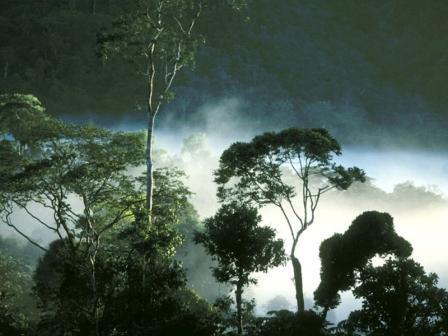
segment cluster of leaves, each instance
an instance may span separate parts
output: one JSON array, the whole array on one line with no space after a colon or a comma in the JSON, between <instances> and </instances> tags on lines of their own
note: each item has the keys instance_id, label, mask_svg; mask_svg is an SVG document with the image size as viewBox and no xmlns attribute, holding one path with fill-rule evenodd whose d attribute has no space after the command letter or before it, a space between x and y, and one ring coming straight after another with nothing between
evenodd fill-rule
<instances>
[{"instance_id":1,"label":"cluster of leaves","mask_svg":"<svg viewBox=\"0 0 448 336\"><path fill-rule=\"evenodd\" d=\"M357 271L366 265L368 261L376 255L384 256L390 254L400 257L408 257L412 252L412 246L395 232L392 218L389 214L373 211L369 211L362 214L356 218L348 229L344 234L336 234L322 242L320 247L321 269L321 282L318 288L315 292L315 298L316 304L327 309L334 309L340 302L340 297L338 292L346 290L355 285Z\"/></svg>"},{"instance_id":2,"label":"cluster of leaves","mask_svg":"<svg viewBox=\"0 0 448 336\"><path fill-rule=\"evenodd\" d=\"M76 336L90 334L95 327L92 307L96 304L100 307L98 322L101 333L115 335L144 335L150 332L155 335L175 334L182 332L193 335L213 335L215 314L209 305L186 287L186 279L180 264L172 258L182 240L176 229L183 212L188 206L188 199L180 196L185 187L180 180L173 178L179 174L168 170L156 171L160 179L154 198L160 206L154 208L157 220L152 227L143 230L139 220L146 223L142 209L133 209L136 213L121 225L115 226L103 236L101 246L96 257L95 269L96 287L92 287L90 266L86 261L87 246L83 243L74 255L61 240L54 242L38 265L35 276L36 291L41 303L42 317L38 326L39 333L51 335L69 332Z\"/></svg>"},{"instance_id":3,"label":"cluster of leaves","mask_svg":"<svg viewBox=\"0 0 448 336\"><path fill-rule=\"evenodd\" d=\"M370 263L359 273L359 285L352 291L356 298L363 300L362 309L351 313L345 324L346 328L364 334L380 333L390 335L446 335L448 331L448 294L446 290L437 287L438 277L435 273L426 274L422 266L411 259L388 259L383 266L375 267Z\"/></svg>"},{"instance_id":4,"label":"cluster of leaves","mask_svg":"<svg viewBox=\"0 0 448 336\"><path fill-rule=\"evenodd\" d=\"M5 95L1 97L4 108L1 113L3 138L0 148L2 167L0 172L2 220L21 234L24 235L11 219L12 209L17 206L25 211L45 228L60 238L65 234L69 239L68 243L74 245L75 240L81 241L89 230L87 226L94 225L91 217L96 217L98 224L94 231L99 235L127 216L126 210L139 202L137 187L137 179L127 174L127 168L143 163L144 137L139 133L116 133L90 126L82 126L66 124L47 115L43 110L37 99L24 95ZM44 221L29 208L32 203L51 210L54 214L54 225ZM69 200L70 196L79 199L85 210L81 213L75 211Z\"/></svg>"},{"instance_id":5,"label":"cluster of leaves","mask_svg":"<svg viewBox=\"0 0 448 336\"><path fill-rule=\"evenodd\" d=\"M238 184L234 187L235 191L246 191L247 195L258 203L280 203L284 199L295 197L294 188L284 183L281 179L282 175L281 167L296 158L302 156L316 159L316 163L321 162L328 167L331 153L340 154L340 145L323 129L302 130L296 129L290 129L277 133L266 133L256 137L249 143L236 142L221 154L219 169L216 173L216 181L221 187L218 195L223 199L230 198L224 187L234 176L240 178ZM262 187L257 188L258 184Z\"/></svg>"},{"instance_id":6,"label":"cluster of leaves","mask_svg":"<svg viewBox=\"0 0 448 336\"><path fill-rule=\"evenodd\" d=\"M2 251L0 254L0 333L1 336L17 336L22 335L28 329L30 324L34 318L36 307L31 295L31 290L32 282L31 277L32 271L31 267L11 256L6 254Z\"/></svg>"},{"instance_id":7,"label":"cluster of leaves","mask_svg":"<svg viewBox=\"0 0 448 336\"><path fill-rule=\"evenodd\" d=\"M195 237L195 241L203 245L211 256L218 261L218 265L213 268L214 275L219 282L229 282L233 284L240 282L246 285L250 283L256 283L256 279L251 277L251 273L258 272L266 272L269 268L280 265L285 262L285 258L283 250L283 240L275 240L275 231L268 227L259 226L261 221L261 217L255 208L235 203L230 203L222 206L214 216L205 220L204 228L204 232L198 232Z\"/></svg>"},{"instance_id":8,"label":"cluster of leaves","mask_svg":"<svg viewBox=\"0 0 448 336\"><path fill-rule=\"evenodd\" d=\"M431 335L448 335L448 317L447 313L448 293L445 289L437 288L438 276L433 273L426 274L423 267L413 260L405 258L401 259L388 258L383 265L375 267L370 262L359 271L357 284L352 291L355 297L362 300L362 309L351 312L347 320L342 321L331 331L335 335Z\"/></svg>"},{"instance_id":9,"label":"cluster of leaves","mask_svg":"<svg viewBox=\"0 0 448 336\"><path fill-rule=\"evenodd\" d=\"M316 336L325 335L323 328L323 324L322 317L312 310L301 313L296 313L286 310L278 310L280 311L271 312L272 317L264 319L258 335L261 336L284 336L303 335Z\"/></svg>"},{"instance_id":10,"label":"cluster of leaves","mask_svg":"<svg viewBox=\"0 0 448 336\"><path fill-rule=\"evenodd\" d=\"M99 325L102 335L145 335L149 332L155 335L177 334L182 331L194 335L213 335L205 332L214 328L214 313L210 306L193 292L186 288L185 278L180 265L166 256L161 248L149 256L147 252L144 256L129 249L126 242L115 238L105 246L97 257L96 270L96 280L98 285L95 289L101 310ZM90 335L95 328L94 320L92 314L93 300L89 269L86 269L85 257L81 253L75 259L65 251L64 244L58 242L51 245L50 250L40 262L35 272L36 293L39 297L42 317L37 328L39 335L57 335L67 333L75 335Z\"/></svg>"},{"instance_id":11,"label":"cluster of leaves","mask_svg":"<svg viewBox=\"0 0 448 336\"><path fill-rule=\"evenodd\" d=\"M256 208L235 202L222 205L215 215L205 220L203 232L196 232L194 239L197 244L202 244L210 256L217 261L217 265L212 267L214 277L218 282L229 283L235 287L236 319L236 326L239 334L243 333L243 301L242 296L244 287L257 282L251 273L258 272L266 272L271 268L282 264L286 261L282 240L275 238L275 232L272 228L260 226L261 218Z\"/></svg>"}]
</instances>

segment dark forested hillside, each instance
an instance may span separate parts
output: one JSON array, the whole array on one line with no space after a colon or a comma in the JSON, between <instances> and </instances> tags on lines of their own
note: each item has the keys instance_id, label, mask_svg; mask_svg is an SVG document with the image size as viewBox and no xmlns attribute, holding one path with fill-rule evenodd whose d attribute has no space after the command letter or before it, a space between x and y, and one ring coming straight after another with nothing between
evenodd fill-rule
<instances>
[{"instance_id":1,"label":"dark forested hillside","mask_svg":"<svg viewBox=\"0 0 448 336\"><path fill-rule=\"evenodd\" d=\"M260 129L275 122L283 125L317 126L330 128L343 142L355 143L371 141L402 145L437 146L448 141L446 133L436 130L437 125L448 124L446 110L448 106L446 77L448 73L447 47L448 25L444 19L448 13L448 3L436 0L426 3L402 0L365 2L344 0L340 1L282 0L274 4L267 0L251 2L245 11L236 16L225 8L203 17L199 29L207 43L198 54L195 70L181 73L175 89L178 99L166 107L173 111L178 118L170 119L171 127L186 123L207 102L227 98L240 99L245 110L241 119L255 116L259 123L251 126ZM97 33L110 25L111 17L126 6L125 2L110 0L31 1L18 0L4 2L1 14L1 39L0 52L2 73L0 84L2 91L20 91L36 93L48 107L50 113L60 115L95 116L103 122L117 123L144 104L143 80L128 63L115 60L104 65L96 54ZM200 116L195 115L196 128L206 127ZM131 120L143 120L144 113L132 115ZM347 135L352 128L369 130Z\"/></svg>"}]
</instances>

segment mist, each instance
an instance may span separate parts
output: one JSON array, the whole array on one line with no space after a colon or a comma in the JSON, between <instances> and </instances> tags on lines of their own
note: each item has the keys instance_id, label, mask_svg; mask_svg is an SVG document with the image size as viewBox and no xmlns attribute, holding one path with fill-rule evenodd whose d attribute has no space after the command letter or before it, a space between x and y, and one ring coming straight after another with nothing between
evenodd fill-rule
<instances>
[{"instance_id":1,"label":"mist","mask_svg":"<svg viewBox=\"0 0 448 336\"><path fill-rule=\"evenodd\" d=\"M446 177L443 173L443 161L434 156L421 153L371 151L372 160L387 157L390 161L385 160L380 170L371 165L365 165L365 158L357 159L359 151L348 148L344 153L351 158L348 163L357 165L365 169L372 179L365 185L358 184L353 186L351 190L344 192L331 192L321 202L317 211L316 223L305 232L299 241L298 256L302 263L304 278L304 292L308 300L308 308L312 308L313 293L320 281L320 273L319 246L322 241L337 232L342 233L347 229L353 219L363 212L369 210L376 210L390 213L394 218L397 233L410 241L414 248L413 258L422 264L427 271L437 273L440 277L440 284L444 286L448 285L448 268L445 262L448 255L445 251L445 238L448 233L447 221L448 215L448 202L441 190L447 191L446 184L438 187L438 183ZM189 177L186 182L193 192L192 201L202 218L213 215L218 206L215 196L216 188L212 181L213 177L212 172L218 165L218 152L212 152L202 160L199 156L190 161L179 161ZM249 289L249 296L253 296L259 304L260 313L264 313L263 308L273 297L280 295L288 299L291 305L295 302L294 297L293 274L289 262L286 266L272 270L267 274L259 274L259 284ZM279 210L271 205L262 209L263 223L276 229L279 237L284 238L286 251L290 250L290 239L286 224ZM334 321L344 319L353 308L355 303L350 294L345 294L340 306L334 313ZM434 168L431 173L424 170L419 174L419 166L415 167L414 163L423 161ZM398 155L411 156L408 162L391 160ZM409 173L402 175L393 172L400 172L400 167ZM366 150L362 155L370 156ZM381 173L382 169L390 174Z\"/></svg>"},{"instance_id":2,"label":"mist","mask_svg":"<svg viewBox=\"0 0 448 336\"><path fill-rule=\"evenodd\" d=\"M436 272L440 277L440 286L448 286L448 268L445 263L447 256L444 237L448 234L447 220L448 216L448 152L438 149L414 149L399 146L400 141L391 141L389 145L384 137L380 143L366 141L372 136L368 132L363 135L363 140L356 144L358 138L350 140L347 133L342 139L343 153L336 161L347 166L357 166L365 170L369 179L365 184L357 184L345 192L331 192L323 198L318 208L316 221L304 234L299 241L298 256L302 263L304 288L307 308L312 308L314 291L320 282L319 246L322 241L337 232L344 232L355 217L367 210L376 210L390 213L394 218L397 233L410 241L414 248L412 257L424 266L427 272ZM192 121L183 124L173 120L175 115L166 111L156 132L155 145L156 167L177 167L186 172L185 183L193 193L191 201L202 219L213 215L219 206L216 197L216 186L213 180L213 172L218 166L220 153L233 142L250 140L253 136L264 131L280 130L286 123L270 124L267 128L265 120L250 119L244 112L250 107L247 101L236 98L226 98L218 100L213 100L199 107L192 115ZM279 296L283 308L294 307L294 290L290 263L285 266L274 269L265 274L258 274L258 284L248 289L246 298L256 298L258 314L264 314L268 309L270 300ZM286 251L290 249L290 240L283 217L275 207L268 206L262 209L263 223L276 229L279 237L284 238ZM35 223L23 213L15 214L15 221L25 223L24 230L40 242L47 243L55 238L38 229ZM344 293L340 306L328 316L334 321L343 320L359 303L348 293ZM140 121L125 119L112 125L115 130L133 131L142 129ZM363 121L346 114L343 118L353 124L349 128L361 127ZM316 121L309 126L315 127L329 126ZM336 135L347 132L347 128L337 130ZM41 215L46 216L44 209L35 208ZM289 126L302 126L291 122ZM331 129L339 126L329 125ZM221 294L221 288L215 290ZM312 115L317 120L320 116ZM360 132L354 135L361 136Z\"/></svg>"},{"instance_id":3,"label":"mist","mask_svg":"<svg viewBox=\"0 0 448 336\"><path fill-rule=\"evenodd\" d=\"M441 287L448 285L448 267L445 262L448 255L445 251L445 238L448 233L447 219L448 215L448 153L440 150L428 150L400 148L395 144L376 147L371 146L349 145L343 146L342 156L337 158L339 163L349 166L355 165L365 170L369 178L365 184L355 184L349 191L331 192L323 198L317 210L317 218L315 224L306 231L299 241L298 254L303 266L304 282L304 290L307 308L313 308L313 293L320 281L319 245L325 239L337 232L341 233L345 231L355 217L367 210L376 210L389 213L393 216L397 233L410 241L414 249L412 257L424 266L426 271L438 273ZM248 141L257 132L245 122L239 123L241 118L238 112L238 100L224 100L217 106L207 105L201 109L207 117L203 133L197 133L197 128L185 126L172 132L166 124L158 130L156 144L159 149L159 159L155 161L162 166L176 165L187 173L186 183L194 194L190 199L202 218L213 215L219 205L215 197L216 186L213 182L213 172L218 166L219 157L223 149L237 141ZM258 304L258 313L263 314L268 310L270 299L280 296L283 308L294 307L294 292L292 268L289 263L284 267L276 268L265 274L258 275L259 283L248 290L246 298L255 298ZM280 212L273 205L262 209L263 223L276 229L279 237L284 238L286 251L291 247L286 224ZM343 293L341 305L329 315L330 320L337 321L347 318L349 312L360 305L350 293ZM120 125L128 129L133 129L136 125ZM271 129L278 130L273 124Z\"/></svg>"},{"instance_id":4,"label":"mist","mask_svg":"<svg viewBox=\"0 0 448 336\"><path fill-rule=\"evenodd\" d=\"M320 281L319 245L322 241L337 232L344 232L355 217L367 210L376 210L390 213L393 217L397 232L414 246L413 258L424 266L427 272L435 272L440 276L440 286L448 286L448 267L445 262L448 257L444 238L448 233L448 152L440 149L413 149L408 146L399 146L405 142L398 134L395 139L384 138L384 134L376 135L382 139L375 143L372 130L362 133L363 121L353 115L342 116L351 126L338 131L335 135L345 133L342 154L336 161L347 166L357 166L365 170L369 179L365 184L356 184L346 192L332 192L324 197L317 210L317 221L299 240L298 255L303 266L304 290L307 308L313 308L313 293ZM156 163L158 167L177 166L188 174L185 182L193 193L191 201L202 218L213 216L219 205L216 198L216 186L213 180L213 172L218 166L220 153L232 143L238 141L248 141L254 136L265 131L279 131L286 123L265 125L265 120L251 120L243 111L253 109L248 102L237 98L226 98L219 100L211 100L192 113L192 122L178 123L167 111L156 133L155 144L158 149ZM258 313L265 314L270 300L277 296L284 297L291 308L295 305L292 267L288 264L284 267L273 269L267 274L260 274L258 285L250 287L245 297L257 299ZM279 237L284 238L286 251L291 247L287 227L282 215L275 207L265 207L262 211L263 223L276 229ZM350 293L343 293L341 305L328 317L334 321L345 319L349 312L360 305ZM136 121L125 120L115 125L116 130L140 130L142 125ZM349 139L349 129L355 129L355 139ZM311 127L333 126L316 122ZM302 126L298 123L289 126Z\"/></svg>"}]
</instances>

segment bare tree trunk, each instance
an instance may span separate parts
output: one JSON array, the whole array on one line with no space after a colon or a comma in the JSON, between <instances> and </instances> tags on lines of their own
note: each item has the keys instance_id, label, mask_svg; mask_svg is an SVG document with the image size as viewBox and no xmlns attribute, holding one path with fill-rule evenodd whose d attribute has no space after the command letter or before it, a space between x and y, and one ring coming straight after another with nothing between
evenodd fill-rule
<instances>
[{"instance_id":1,"label":"bare tree trunk","mask_svg":"<svg viewBox=\"0 0 448 336\"><path fill-rule=\"evenodd\" d=\"M242 309L242 286L240 282L238 282L236 288L235 294L237 311L237 329L238 335L242 335L243 328Z\"/></svg>"},{"instance_id":2,"label":"bare tree trunk","mask_svg":"<svg viewBox=\"0 0 448 336\"><path fill-rule=\"evenodd\" d=\"M154 108L153 104L153 100L155 89L154 87L155 71L154 55L155 51L155 43L152 43L149 56L147 67L147 134L146 155L147 177L146 204L147 216L148 214L147 224L151 226L152 220L153 196L154 185L152 148L153 142L155 124L155 120L157 113L157 108Z\"/></svg>"},{"instance_id":3,"label":"bare tree trunk","mask_svg":"<svg viewBox=\"0 0 448 336\"><path fill-rule=\"evenodd\" d=\"M96 8L97 2L96 0L92 0L91 11L92 9L92 15L95 15L96 13Z\"/></svg>"},{"instance_id":4,"label":"bare tree trunk","mask_svg":"<svg viewBox=\"0 0 448 336\"><path fill-rule=\"evenodd\" d=\"M100 238L94 228L93 222L91 216L91 210L89 206L89 202L87 197L84 195L82 196L84 207L84 216L86 221L87 227L86 226L87 234L86 239L87 249L86 253L90 264L90 282L92 293L92 301L91 314L94 322L95 328L95 336L100 336L99 321L99 309L98 305L99 301L97 285L96 270L96 258L98 253L100 242Z\"/></svg>"},{"instance_id":5,"label":"bare tree trunk","mask_svg":"<svg viewBox=\"0 0 448 336\"><path fill-rule=\"evenodd\" d=\"M100 238L94 228L91 216L91 212L88 203L87 198L83 195L83 202L85 207L84 212L85 218L88 225L87 249L87 253L90 264L90 277L92 293L93 304L92 309L92 315L95 326L95 336L100 336L99 319L99 306L98 308L99 299L98 294L96 272L96 266L97 256L99 249L100 242Z\"/></svg>"},{"instance_id":6,"label":"bare tree trunk","mask_svg":"<svg viewBox=\"0 0 448 336\"><path fill-rule=\"evenodd\" d=\"M97 251L96 251L90 256L91 272L91 283L92 287L93 305L93 311L92 313L95 325L95 336L100 336L99 321L98 300L97 286L96 275L96 255Z\"/></svg>"},{"instance_id":7,"label":"bare tree trunk","mask_svg":"<svg viewBox=\"0 0 448 336\"><path fill-rule=\"evenodd\" d=\"M412 325L410 326L408 325L406 317L409 309L408 296L409 291L407 277L406 273L400 265L397 269L397 271L399 274L399 284L397 290L398 295L399 293L399 298L398 298L401 303L400 307L400 311L393 315L391 319L391 329L390 335L397 336L401 333L406 330L413 330Z\"/></svg>"},{"instance_id":8,"label":"bare tree trunk","mask_svg":"<svg viewBox=\"0 0 448 336\"><path fill-rule=\"evenodd\" d=\"M154 187L153 166L153 151L152 151L154 131L155 120L155 116L148 110L148 119L147 134L146 155L147 177L147 184L146 203L146 207L151 219L152 215L151 215L153 204L153 191Z\"/></svg>"},{"instance_id":9,"label":"bare tree trunk","mask_svg":"<svg viewBox=\"0 0 448 336\"><path fill-rule=\"evenodd\" d=\"M303 284L302 281L302 270L300 262L292 253L290 257L292 262L294 274L294 279L296 294L297 308L297 312L299 313L303 313L305 309L304 306Z\"/></svg>"}]
</instances>

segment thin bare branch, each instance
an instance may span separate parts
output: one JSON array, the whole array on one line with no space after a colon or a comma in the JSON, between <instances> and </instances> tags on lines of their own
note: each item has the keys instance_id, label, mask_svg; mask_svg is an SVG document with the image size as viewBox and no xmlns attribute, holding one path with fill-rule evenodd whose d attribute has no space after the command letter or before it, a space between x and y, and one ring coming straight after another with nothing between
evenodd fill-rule
<instances>
[{"instance_id":1,"label":"thin bare branch","mask_svg":"<svg viewBox=\"0 0 448 336\"><path fill-rule=\"evenodd\" d=\"M16 201L14 202L21 208L31 217L39 223L45 227L55 232L57 231L57 229L49 225L42 220L31 212L27 207L27 206Z\"/></svg>"},{"instance_id":2,"label":"thin bare branch","mask_svg":"<svg viewBox=\"0 0 448 336\"><path fill-rule=\"evenodd\" d=\"M278 205L278 206L281 210L287 222L288 226L289 227L292 238L295 239L295 234L293 228L293 227L289 218L289 217L281 204Z\"/></svg>"},{"instance_id":3,"label":"thin bare branch","mask_svg":"<svg viewBox=\"0 0 448 336\"><path fill-rule=\"evenodd\" d=\"M6 225L14 229L18 234L24 238L30 243L45 252L48 252L48 250L32 239L22 231L15 225L11 222L10 216L12 215L12 211L11 211L7 213L5 218L1 220L6 224Z\"/></svg>"},{"instance_id":4,"label":"thin bare branch","mask_svg":"<svg viewBox=\"0 0 448 336\"><path fill-rule=\"evenodd\" d=\"M288 152L288 157L290 164L293 169L293 170L299 179L303 179L302 175L300 173L295 166Z\"/></svg>"},{"instance_id":5,"label":"thin bare branch","mask_svg":"<svg viewBox=\"0 0 448 336\"><path fill-rule=\"evenodd\" d=\"M202 12L202 4L200 3L199 2L199 6L195 16L193 18L191 22L190 26L188 30L188 35L190 35L195 25L197 20L200 16Z\"/></svg>"},{"instance_id":6,"label":"thin bare branch","mask_svg":"<svg viewBox=\"0 0 448 336\"><path fill-rule=\"evenodd\" d=\"M290 207L292 210L295 216L299 221L301 225L302 229L304 227L304 223L303 220L299 214L297 213L295 208L293 204L292 203L291 199L287 196L287 202L289 203Z\"/></svg>"},{"instance_id":7,"label":"thin bare branch","mask_svg":"<svg viewBox=\"0 0 448 336\"><path fill-rule=\"evenodd\" d=\"M172 16L172 17L177 24L179 28L182 32L183 34L187 34L187 32L184 28L182 24L178 18L174 16Z\"/></svg>"},{"instance_id":8,"label":"thin bare branch","mask_svg":"<svg viewBox=\"0 0 448 336\"><path fill-rule=\"evenodd\" d=\"M127 211L129 210L130 206L121 211L117 214L115 218L102 229L99 231L98 235L102 235L103 233L111 228L121 220L126 219L124 218L132 217L132 214L124 215L126 212Z\"/></svg>"}]
</instances>

